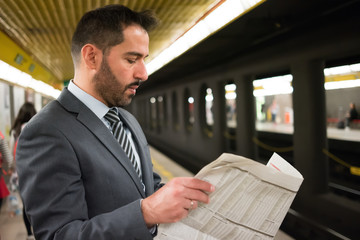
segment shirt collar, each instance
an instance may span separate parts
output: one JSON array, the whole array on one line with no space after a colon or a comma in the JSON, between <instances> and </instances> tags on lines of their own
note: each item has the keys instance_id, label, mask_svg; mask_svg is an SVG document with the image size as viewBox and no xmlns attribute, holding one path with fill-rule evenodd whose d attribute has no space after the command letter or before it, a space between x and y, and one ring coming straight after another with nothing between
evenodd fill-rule
<instances>
[{"instance_id":1,"label":"shirt collar","mask_svg":"<svg viewBox=\"0 0 360 240\"><path fill-rule=\"evenodd\" d=\"M108 107L103 103L92 96L81 89L75 84L74 85L73 80L71 80L68 86L68 90L83 103L92 111L93 111L98 118L101 119L103 118L110 108Z\"/></svg>"}]
</instances>

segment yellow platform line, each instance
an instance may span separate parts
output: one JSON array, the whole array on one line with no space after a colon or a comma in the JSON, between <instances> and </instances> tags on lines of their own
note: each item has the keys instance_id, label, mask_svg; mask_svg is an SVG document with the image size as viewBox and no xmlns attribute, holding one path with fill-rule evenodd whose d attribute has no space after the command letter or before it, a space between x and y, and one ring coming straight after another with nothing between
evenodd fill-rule
<instances>
[{"instance_id":1,"label":"yellow platform line","mask_svg":"<svg viewBox=\"0 0 360 240\"><path fill-rule=\"evenodd\" d=\"M170 179L174 178L173 174L165 169L164 166L163 166L159 163L153 158L152 159L153 167L155 171L156 172L161 175L161 176L166 178L168 180L172 180Z\"/></svg>"}]
</instances>

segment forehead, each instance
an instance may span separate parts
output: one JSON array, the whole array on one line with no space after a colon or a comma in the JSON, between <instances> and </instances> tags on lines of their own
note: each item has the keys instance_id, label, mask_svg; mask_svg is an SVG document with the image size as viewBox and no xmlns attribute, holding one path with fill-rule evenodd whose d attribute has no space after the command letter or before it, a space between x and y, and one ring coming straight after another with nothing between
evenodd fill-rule
<instances>
[{"instance_id":1,"label":"forehead","mask_svg":"<svg viewBox=\"0 0 360 240\"><path fill-rule=\"evenodd\" d=\"M113 47L114 50L117 50L124 54L132 52L135 52L142 55L146 56L148 55L149 47L149 37L147 32L141 27L137 25L131 25L127 27L123 30L124 41L119 44Z\"/></svg>"}]
</instances>

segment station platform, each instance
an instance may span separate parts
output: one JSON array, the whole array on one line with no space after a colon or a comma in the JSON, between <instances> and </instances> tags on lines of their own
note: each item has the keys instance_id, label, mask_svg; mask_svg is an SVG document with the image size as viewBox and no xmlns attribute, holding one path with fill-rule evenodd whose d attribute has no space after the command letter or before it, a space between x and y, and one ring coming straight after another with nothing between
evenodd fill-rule
<instances>
[{"instance_id":1,"label":"station platform","mask_svg":"<svg viewBox=\"0 0 360 240\"><path fill-rule=\"evenodd\" d=\"M0 240L26 240L27 236L25 226L23 222L22 214L12 216L8 213L6 200L5 199L0 213ZM158 173L162 178L163 182L167 182L176 177L189 177L193 176L193 174L154 148L150 146L150 151L154 167L154 171ZM295 240L291 237L284 233L280 229L274 239L277 240Z\"/></svg>"},{"instance_id":2,"label":"station platform","mask_svg":"<svg viewBox=\"0 0 360 240\"><path fill-rule=\"evenodd\" d=\"M360 142L360 129L352 129L350 128L340 129L333 127L327 127L327 137L330 139L349 141ZM294 129L293 125L289 124L278 124L270 122L256 122L256 130L259 131L273 132L276 133L292 135L294 133Z\"/></svg>"}]
</instances>

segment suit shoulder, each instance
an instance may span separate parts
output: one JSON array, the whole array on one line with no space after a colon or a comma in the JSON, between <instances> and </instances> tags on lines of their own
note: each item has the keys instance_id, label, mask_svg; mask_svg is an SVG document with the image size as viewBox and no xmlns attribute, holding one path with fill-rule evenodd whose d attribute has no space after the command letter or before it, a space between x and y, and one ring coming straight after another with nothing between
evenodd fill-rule
<instances>
[{"instance_id":1,"label":"suit shoulder","mask_svg":"<svg viewBox=\"0 0 360 240\"><path fill-rule=\"evenodd\" d=\"M47 122L56 119L57 113L63 109L59 102L55 100L53 100L41 109L31 120L32 121L41 122L45 121Z\"/></svg>"}]
</instances>

